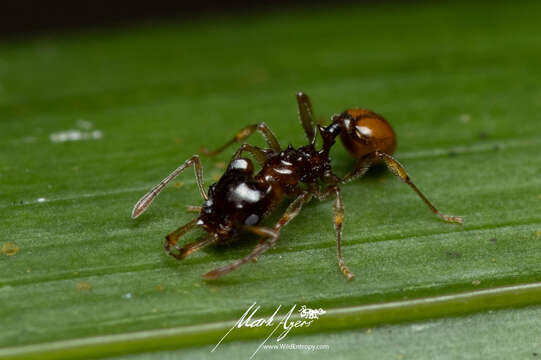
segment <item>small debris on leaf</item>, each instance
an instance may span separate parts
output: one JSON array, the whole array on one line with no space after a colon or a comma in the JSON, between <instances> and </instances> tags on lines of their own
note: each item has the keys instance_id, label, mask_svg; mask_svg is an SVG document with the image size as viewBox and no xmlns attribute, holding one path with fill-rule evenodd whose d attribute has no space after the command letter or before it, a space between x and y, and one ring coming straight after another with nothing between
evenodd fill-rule
<instances>
[{"instance_id":1,"label":"small debris on leaf","mask_svg":"<svg viewBox=\"0 0 541 360\"><path fill-rule=\"evenodd\" d=\"M88 291L92 289L92 285L90 283L83 281L82 282L78 282L76 285L76 289L80 291Z\"/></svg>"},{"instance_id":2,"label":"small debris on leaf","mask_svg":"<svg viewBox=\"0 0 541 360\"><path fill-rule=\"evenodd\" d=\"M20 250L20 249L15 243L11 242L7 242L3 244L0 250L0 253L2 253L8 256L12 256L17 255L17 254Z\"/></svg>"}]
</instances>

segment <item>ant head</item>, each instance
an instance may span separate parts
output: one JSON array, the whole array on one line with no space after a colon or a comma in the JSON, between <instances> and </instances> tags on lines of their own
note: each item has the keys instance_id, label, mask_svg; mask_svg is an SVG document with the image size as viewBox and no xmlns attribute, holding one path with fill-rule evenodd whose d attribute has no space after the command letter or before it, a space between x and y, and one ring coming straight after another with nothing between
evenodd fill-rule
<instances>
[{"instance_id":1,"label":"ant head","mask_svg":"<svg viewBox=\"0 0 541 360\"><path fill-rule=\"evenodd\" d=\"M340 134L341 141L350 153L356 158L360 158L375 151L380 151L388 154L392 154L396 147L396 136L390 124L381 116L369 110L361 109L349 109L343 113L333 117L333 123L339 124L341 129Z\"/></svg>"}]
</instances>

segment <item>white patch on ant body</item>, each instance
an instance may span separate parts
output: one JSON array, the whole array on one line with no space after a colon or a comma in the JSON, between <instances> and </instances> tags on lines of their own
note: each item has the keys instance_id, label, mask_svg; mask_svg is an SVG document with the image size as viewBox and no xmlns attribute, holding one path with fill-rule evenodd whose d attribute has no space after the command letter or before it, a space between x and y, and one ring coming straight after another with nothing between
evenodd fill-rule
<instances>
[{"instance_id":1,"label":"white patch on ant body","mask_svg":"<svg viewBox=\"0 0 541 360\"><path fill-rule=\"evenodd\" d=\"M277 168L272 170L280 174L284 175L288 175L293 173L294 172L290 169L286 168Z\"/></svg>"},{"instance_id":2,"label":"white patch on ant body","mask_svg":"<svg viewBox=\"0 0 541 360\"><path fill-rule=\"evenodd\" d=\"M292 163L287 161L283 159L281 159L280 162L285 165L287 166L291 166L293 165ZM302 159L301 157L300 159Z\"/></svg>"},{"instance_id":3,"label":"white patch on ant body","mask_svg":"<svg viewBox=\"0 0 541 360\"><path fill-rule=\"evenodd\" d=\"M356 126L356 128L359 134L363 136L369 137L372 136L372 131L369 127L363 126Z\"/></svg>"},{"instance_id":4,"label":"white patch on ant body","mask_svg":"<svg viewBox=\"0 0 541 360\"><path fill-rule=\"evenodd\" d=\"M249 168L249 164L247 160L243 159L237 159L233 161L232 161L229 166L229 169L243 170L247 170Z\"/></svg>"},{"instance_id":5,"label":"white patch on ant body","mask_svg":"<svg viewBox=\"0 0 541 360\"><path fill-rule=\"evenodd\" d=\"M242 183L236 187L233 191L231 195L236 199L252 203L255 203L259 201L261 197L261 193L260 191L249 188L245 183Z\"/></svg>"}]
</instances>

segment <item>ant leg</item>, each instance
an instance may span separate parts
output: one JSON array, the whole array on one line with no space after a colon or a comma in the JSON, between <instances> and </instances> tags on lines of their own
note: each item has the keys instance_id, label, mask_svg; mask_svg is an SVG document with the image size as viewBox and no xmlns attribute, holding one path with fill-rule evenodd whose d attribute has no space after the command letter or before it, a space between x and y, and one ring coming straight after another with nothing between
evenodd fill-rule
<instances>
[{"instance_id":1,"label":"ant leg","mask_svg":"<svg viewBox=\"0 0 541 360\"><path fill-rule=\"evenodd\" d=\"M187 212L191 212L200 213L202 209L202 206L197 206L189 205L188 204L186 212L187 210Z\"/></svg>"},{"instance_id":2,"label":"ant leg","mask_svg":"<svg viewBox=\"0 0 541 360\"><path fill-rule=\"evenodd\" d=\"M339 181L343 184L347 183L356 179L363 176L368 170L373 163L375 159L373 154L369 154L359 159L356 166L354 170L349 173L342 179Z\"/></svg>"},{"instance_id":3,"label":"ant leg","mask_svg":"<svg viewBox=\"0 0 541 360\"><path fill-rule=\"evenodd\" d=\"M213 280L230 272L234 270L240 266L246 263L251 261L259 256L263 252L268 249L268 247L264 248L264 244L271 242L275 244L279 237L279 234L271 229L265 227L255 226L245 226L244 229L253 233L264 237L264 239L272 239L269 241L260 241L254 250L248 255L226 266L220 267L208 272L202 276L206 279Z\"/></svg>"},{"instance_id":4,"label":"ant leg","mask_svg":"<svg viewBox=\"0 0 541 360\"><path fill-rule=\"evenodd\" d=\"M334 217L333 215L334 227L336 232L337 240L337 249L338 263L341 270L348 280L352 279L355 275L348 269L343 260L341 248L341 240L343 221L344 213L343 204L339 187L336 185L331 185L324 192L319 192L315 195L321 200L326 198L333 192L335 196L335 201L333 205L333 209Z\"/></svg>"},{"instance_id":5,"label":"ant leg","mask_svg":"<svg viewBox=\"0 0 541 360\"><path fill-rule=\"evenodd\" d=\"M158 194L162 191L164 187L183 171L184 169L193 164L195 172L197 183L201 194L204 199L208 201L208 197L203 186L203 170L200 161L199 157L196 155L194 155L182 165L175 170L158 184L154 187L137 202L132 211L132 218L136 218L143 213Z\"/></svg>"},{"instance_id":6,"label":"ant leg","mask_svg":"<svg viewBox=\"0 0 541 360\"><path fill-rule=\"evenodd\" d=\"M314 144L316 136L315 126L313 120L313 109L309 96L302 92L296 94L298 106L299 116L303 127L307 137L310 144Z\"/></svg>"},{"instance_id":7,"label":"ant leg","mask_svg":"<svg viewBox=\"0 0 541 360\"><path fill-rule=\"evenodd\" d=\"M281 148L279 142L266 123L262 122L262 123L250 125L240 130L232 139L222 146L216 150L210 151L205 148L201 148L201 150L204 154L212 156L217 154L221 152L230 145L236 142L239 142L247 138L251 135L256 131L260 132L270 148L276 152L280 152Z\"/></svg>"},{"instance_id":8,"label":"ant leg","mask_svg":"<svg viewBox=\"0 0 541 360\"><path fill-rule=\"evenodd\" d=\"M237 159L241 157L242 153L242 152L246 151L250 153L258 163L262 166L265 164L268 158L269 151L265 149L259 148L260 147L249 145L251 144L243 143L236 152L233 157L233 159Z\"/></svg>"},{"instance_id":9,"label":"ant leg","mask_svg":"<svg viewBox=\"0 0 541 360\"><path fill-rule=\"evenodd\" d=\"M337 253L339 266L341 270L348 280L352 279L355 276L349 270L345 264L342 257L341 244L342 227L344 214L343 204L339 187L337 186L332 186L330 190L335 193L335 201L333 205L334 219L334 227L336 232L337 238Z\"/></svg>"},{"instance_id":10,"label":"ant leg","mask_svg":"<svg viewBox=\"0 0 541 360\"><path fill-rule=\"evenodd\" d=\"M197 225L197 217L166 236L166 240L164 245L166 253L172 256L176 256L171 253L170 247L172 246L179 250L176 245L178 240L186 233L192 229Z\"/></svg>"},{"instance_id":11,"label":"ant leg","mask_svg":"<svg viewBox=\"0 0 541 360\"><path fill-rule=\"evenodd\" d=\"M165 249L168 255L172 256L179 260L181 260L185 258L194 252L199 250L218 241L219 237L215 234L208 234L208 236L188 244L180 248L176 244L176 240L174 243L171 239L171 242L168 237L165 244ZM177 253L173 253L170 248L172 243L174 248L179 252ZM181 237L179 236L177 239Z\"/></svg>"},{"instance_id":12,"label":"ant leg","mask_svg":"<svg viewBox=\"0 0 541 360\"><path fill-rule=\"evenodd\" d=\"M197 225L197 218L194 219L166 236L166 240L164 246L165 250L167 254L174 257L179 260L181 260L188 256L192 253L200 249L218 241L219 237L215 234L210 234L203 238L188 244L180 248L177 244L178 240L186 233L192 229ZM171 246L179 252L174 254L171 250Z\"/></svg>"},{"instance_id":13,"label":"ant leg","mask_svg":"<svg viewBox=\"0 0 541 360\"><path fill-rule=\"evenodd\" d=\"M395 175L399 177L404 182L410 186L419 196L431 210L432 212L443 220L448 222L452 222L456 223L463 224L463 220L462 217L456 216L451 216L440 213L434 206L415 185L411 181L409 176L401 164L395 159L391 156L387 154L382 152L376 151L375 154L378 158L384 161L390 171Z\"/></svg>"},{"instance_id":14,"label":"ant leg","mask_svg":"<svg viewBox=\"0 0 541 360\"><path fill-rule=\"evenodd\" d=\"M276 243L279 238L279 233L281 228L289 223L300 211L303 205L311 199L313 195L310 192L304 191L289 205L286 211L275 226L271 229L259 226L245 226L243 229L263 237L250 254L228 265L213 270L203 275L207 279L215 279L228 273L234 270L240 266L256 259L263 253L276 244Z\"/></svg>"}]
</instances>

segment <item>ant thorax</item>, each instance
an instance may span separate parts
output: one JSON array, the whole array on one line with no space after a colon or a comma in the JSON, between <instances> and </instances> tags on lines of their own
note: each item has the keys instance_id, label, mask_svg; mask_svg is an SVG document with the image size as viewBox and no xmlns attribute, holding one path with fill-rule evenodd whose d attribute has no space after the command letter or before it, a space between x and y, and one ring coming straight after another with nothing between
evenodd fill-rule
<instances>
[{"instance_id":1,"label":"ant thorax","mask_svg":"<svg viewBox=\"0 0 541 360\"><path fill-rule=\"evenodd\" d=\"M295 149L290 145L284 150L269 159L260 172L256 175L256 179L272 184L276 189L282 193L289 194L295 192L296 188L300 182L310 183L322 178L329 172L331 168L327 152L322 150L318 151L310 144L305 146Z\"/></svg>"}]
</instances>

